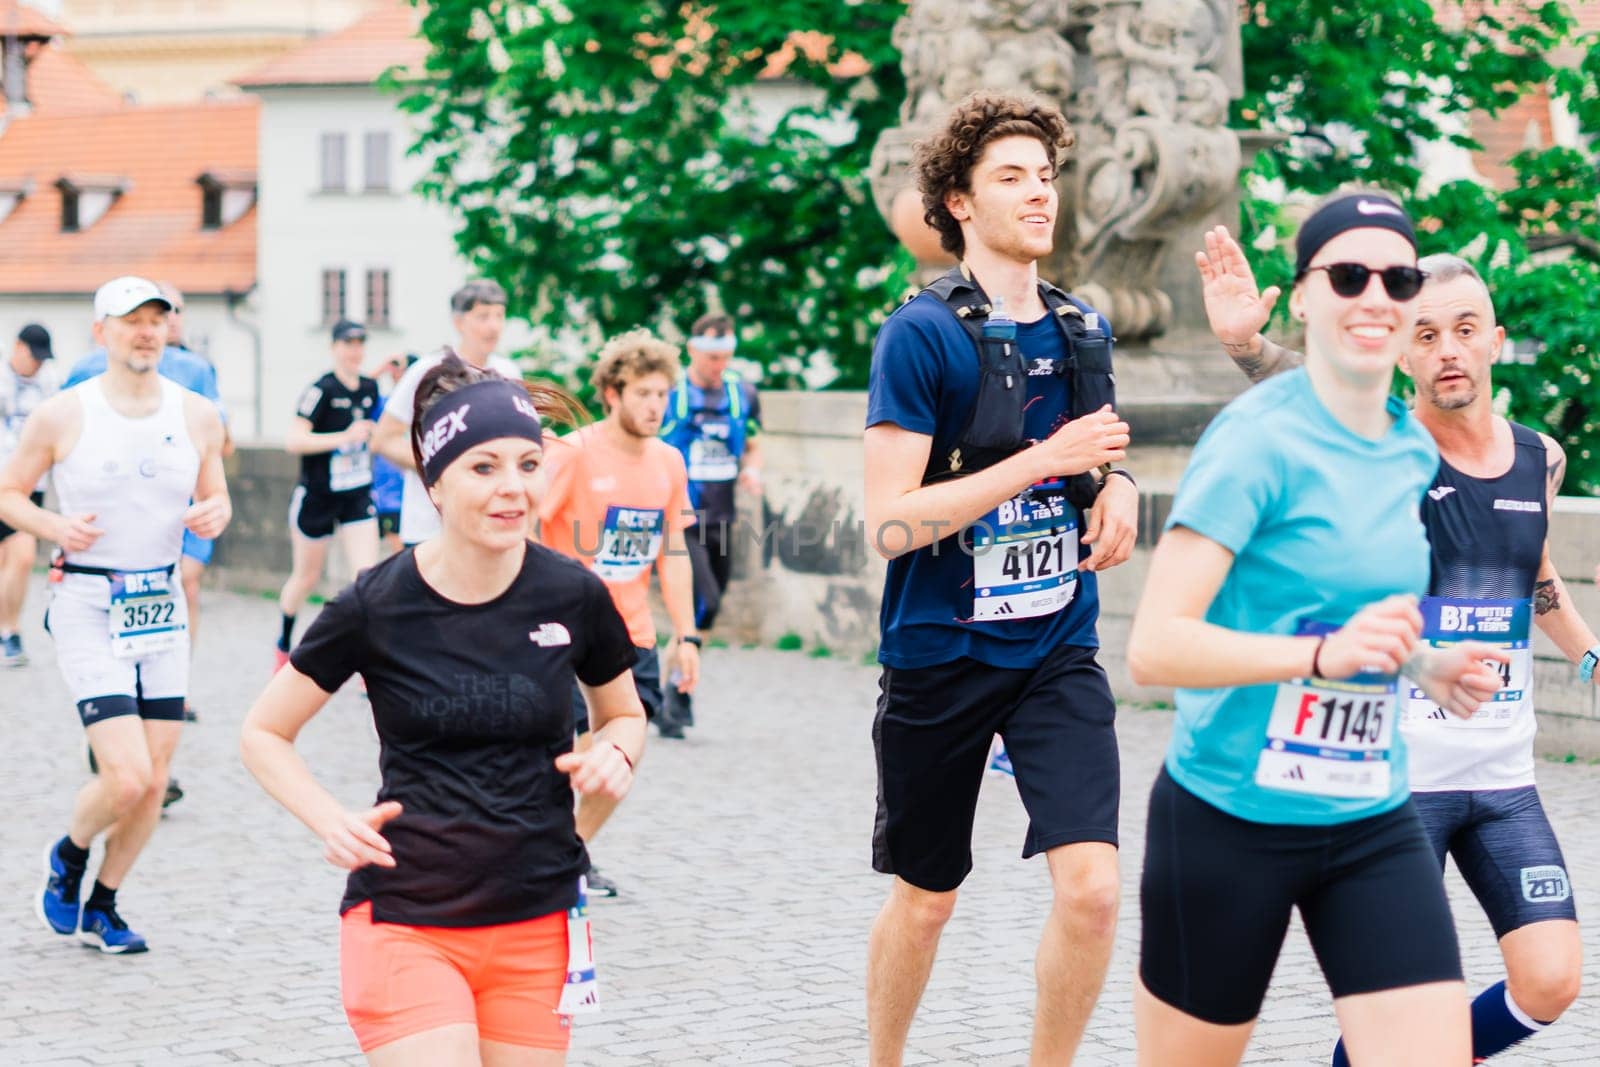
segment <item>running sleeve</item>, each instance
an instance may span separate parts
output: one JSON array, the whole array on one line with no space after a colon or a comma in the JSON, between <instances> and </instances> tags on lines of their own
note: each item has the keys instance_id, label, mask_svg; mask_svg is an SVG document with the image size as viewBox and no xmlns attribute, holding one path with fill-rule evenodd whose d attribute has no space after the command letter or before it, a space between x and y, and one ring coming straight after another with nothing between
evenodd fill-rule
<instances>
[{"instance_id":1,"label":"running sleeve","mask_svg":"<svg viewBox=\"0 0 1600 1067\"><path fill-rule=\"evenodd\" d=\"M324 405L325 393L317 383L312 383L302 393L296 407L297 416L310 422L314 431L320 426L322 410Z\"/></svg>"},{"instance_id":2,"label":"running sleeve","mask_svg":"<svg viewBox=\"0 0 1600 1067\"><path fill-rule=\"evenodd\" d=\"M585 603L583 632L580 636L574 659L575 672L579 680L592 687L608 684L633 667L637 654L626 626L604 581L591 573L584 572Z\"/></svg>"},{"instance_id":3,"label":"running sleeve","mask_svg":"<svg viewBox=\"0 0 1600 1067\"><path fill-rule=\"evenodd\" d=\"M889 422L911 432L933 436L938 426L941 388L940 361L932 324L918 318L924 312L913 301L883 323L876 339L869 378L867 427ZM960 329L952 320L953 329Z\"/></svg>"},{"instance_id":4,"label":"running sleeve","mask_svg":"<svg viewBox=\"0 0 1600 1067\"><path fill-rule=\"evenodd\" d=\"M352 675L361 671L368 661L366 614L356 584L352 583L325 605L289 657L292 666L329 694L335 693Z\"/></svg>"},{"instance_id":5,"label":"running sleeve","mask_svg":"<svg viewBox=\"0 0 1600 1067\"><path fill-rule=\"evenodd\" d=\"M1253 536L1273 506L1277 486L1283 485L1282 452L1253 420L1224 411L1201 436L1181 481L1165 527L1185 526L1237 555Z\"/></svg>"}]
</instances>

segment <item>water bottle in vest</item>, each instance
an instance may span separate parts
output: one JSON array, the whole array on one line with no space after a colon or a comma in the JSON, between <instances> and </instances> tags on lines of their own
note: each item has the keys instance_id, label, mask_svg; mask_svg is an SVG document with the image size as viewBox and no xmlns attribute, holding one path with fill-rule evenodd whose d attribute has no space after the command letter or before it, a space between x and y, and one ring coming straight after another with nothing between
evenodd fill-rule
<instances>
[{"instance_id":1,"label":"water bottle in vest","mask_svg":"<svg viewBox=\"0 0 1600 1067\"><path fill-rule=\"evenodd\" d=\"M980 450L997 449L1007 454L1021 447L1023 420L1027 390L1026 370L1021 353L1016 344L1017 324L1005 311L1003 299L997 298L993 302L993 310L981 325L979 396L971 423L963 437L965 446Z\"/></svg>"}]
</instances>

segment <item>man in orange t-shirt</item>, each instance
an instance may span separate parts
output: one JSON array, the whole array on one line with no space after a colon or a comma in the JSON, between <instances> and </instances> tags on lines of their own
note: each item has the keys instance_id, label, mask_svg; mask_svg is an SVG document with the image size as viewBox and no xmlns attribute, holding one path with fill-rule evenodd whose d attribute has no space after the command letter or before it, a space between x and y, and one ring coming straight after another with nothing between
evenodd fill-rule
<instances>
[{"instance_id":1,"label":"man in orange t-shirt","mask_svg":"<svg viewBox=\"0 0 1600 1067\"><path fill-rule=\"evenodd\" d=\"M607 412L603 420L549 443L544 460L546 486L539 506L542 543L587 565L605 580L639 654L633 672L641 701L663 737L683 738L683 727L662 717L663 698L656 652L656 630L648 602L650 571L656 571L675 638L669 651L680 692L691 693L698 679L700 636L695 632L692 570L683 532L694 520L682 454L657 437L678 366L678 350L640 329L613 338L603 349L590 379ZM615 802L588 795L579 801L577 831L588 845L614 809ZM574 694L574 717L580 751L587 746L588 712L583 696ZM616 896L616 885L590 869L590 892L597 896Z\"/></svg>"}]
</instances>

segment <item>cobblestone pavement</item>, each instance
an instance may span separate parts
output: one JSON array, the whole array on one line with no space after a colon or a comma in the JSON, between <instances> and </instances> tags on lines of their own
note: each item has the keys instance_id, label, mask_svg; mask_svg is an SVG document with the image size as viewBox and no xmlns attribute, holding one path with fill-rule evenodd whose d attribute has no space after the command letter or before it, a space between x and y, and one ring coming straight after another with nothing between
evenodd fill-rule
<instances>
[{"instance_id":1,"label":"cobblestone pavement","mask_svg":"<svg viewBox=\"0 0 1600 1067\"><path fill-rule=\"evenodd\" d=\"M874 792L869 732L876 672L853 662L766 650L711 651L697 729L685 743L652 742L637 789L598 843L597 860L625 894L594 908L605 1011L579 1025L570 1062L577 1065L860 1064L865 1056L862 990L865 934L888 885L868 869L868 843ZM34 665L0 677L0 1064L360 1064L338 1001L336 915L342 880L307 833L251 783L236 756L237 724L268 674L276 614L270 600L215 592L206 599L194 696L202 722L188 731L175 768L188 797L170 812L122 896L125 911L154 946L144 957L106 958L44 932L31 912L42 847L61 832L73 789L83 778L81 735L39 624L42 588L35 585L24 636ZM977 818L976 867L949 928L911 1039L908 1063L1024 1063L1032 999L1032 952L1050 898L1044 864L1018 859L1025 821L1009 781L988 781ZM1124 709L1120 725L1125 773L1123 915L1109 981L1077 1063L1099 1065L1132 1063L1131 980L1137 949L1137 883L1146 795L1171 721L1165 712ZM1250 1064L1324 1064L1335 1035L1326 991L1298 929L1287 946L1250 1052ZM1562 835L1584 916L1600 915L1600 770L1549 763L1540 768L1546 803ZM317 775L352 806L369 802L376 781L374 741L363 700L348 689L304 733L301 749ZM1555 1028L1496 1064L1595 1063L1600 1040L1600 984L1591 934L1585 996ZM1501 969L1491 931L1452 870L1449 876L1473 990L1497 979Z\"/></svg>"}]
</instances>

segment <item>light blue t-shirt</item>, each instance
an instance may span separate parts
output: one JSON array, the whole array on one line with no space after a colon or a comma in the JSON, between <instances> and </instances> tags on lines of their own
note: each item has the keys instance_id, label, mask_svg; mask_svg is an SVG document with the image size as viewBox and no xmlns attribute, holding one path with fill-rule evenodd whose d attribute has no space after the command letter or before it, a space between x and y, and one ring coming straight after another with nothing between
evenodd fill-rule
<instances>
[{"instance_id":1,"label":"light blue t-shirt","mask_svg":"<svg viewBox=\"0 0 1600 1067\"><path fill-rule=\"evenodd\" d=\"M1427 431L1397 399L1388 400L1393 425L1379 441L1364 439L1337 422L1317 397L1302 367L1257 385L1228 405L1202 435L1178 490L1166 527L1184 526L1234 552L1235 560L1207 613L1207 622L1237 631L1286 635L1341 626L1362 607L1393 594L1427 592L1430 550L1419 514L1421 501L1439 466L1439 451ZM1408 795L1405 751L1397 723L1399 700L1383 703L1381 690L1393 679L1368 678L1316 692L1272 684L1220 689L1180 689L1166 768L1180 786L1231 815L1256 822L1309 825L1332 824L1380 814L1403 804Z\"/></svg>"}]
</instances>

